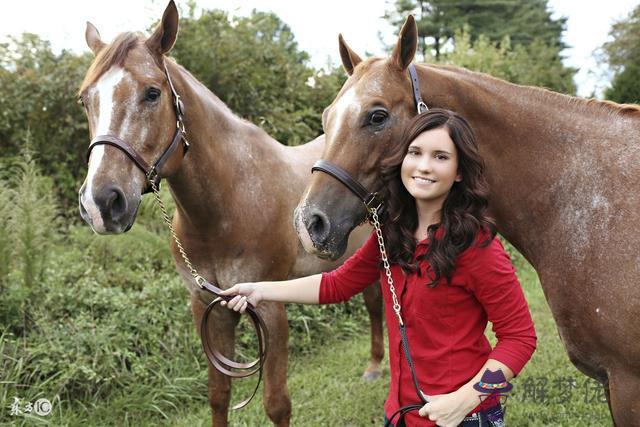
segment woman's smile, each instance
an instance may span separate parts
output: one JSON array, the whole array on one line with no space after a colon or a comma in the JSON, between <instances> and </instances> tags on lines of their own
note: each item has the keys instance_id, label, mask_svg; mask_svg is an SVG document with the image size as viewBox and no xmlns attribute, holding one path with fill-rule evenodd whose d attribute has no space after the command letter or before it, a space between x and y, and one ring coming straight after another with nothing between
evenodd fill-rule
<instances>
[{"instance_id":1,"label":"woman's smile","mask_svg":"<svg viewBox=\"0 0 640 427\"><path fill-rule=\"evenodd\" d=\"M421 177L415 176L417 177L413 177L413 180L417 183L421 185L429 185L435 183L436 181L432 179Z\"/></svg>"}]
</instances>

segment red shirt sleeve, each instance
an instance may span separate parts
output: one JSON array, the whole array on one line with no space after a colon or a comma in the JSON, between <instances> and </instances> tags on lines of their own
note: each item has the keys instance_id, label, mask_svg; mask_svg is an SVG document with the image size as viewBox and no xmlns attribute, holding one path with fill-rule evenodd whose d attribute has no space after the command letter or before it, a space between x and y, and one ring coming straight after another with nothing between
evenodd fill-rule
<instances>
[{"instance_id":1,"label":"red shirt sleeve","mask_svg":"<svg viewBox=\"0 0 640 427\"><path fill-rule=\"evenodd\" d=\"M496 237L487 247L472 247L469 254L467 271L468 277L467 283L486 312L489 320L492 324L492 329L497 338L497 343L489 357L505 364L517 375L531 357L536 347L537 339L532 318L520 284L515 274L515 270L500 240Z\"/></svg>"},{"instance_id":2,"label":"red shirt sleeve","mask_svg":"<svg viewBox=\"0 0 640 427\"><path fill-rule=\"evenodd\" d=\"M348 300L353 296L361 292L368 286L378 280L380 275L379 269L380 257L376 235L374 230L361 248L360 248L338 268L328 273L323 273L319 291L319 304L325 304L343 302Z\"/></svg>"}]
</instances>

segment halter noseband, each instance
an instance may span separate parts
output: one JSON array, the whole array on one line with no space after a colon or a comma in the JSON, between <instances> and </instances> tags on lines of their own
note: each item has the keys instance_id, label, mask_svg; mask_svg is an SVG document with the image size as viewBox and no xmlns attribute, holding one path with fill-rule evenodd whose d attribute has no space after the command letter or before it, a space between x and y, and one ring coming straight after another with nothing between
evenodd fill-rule
<instances>
[{"instance_id":1,"label":"halter noseband","mask_svg":"<svg viewBox=\"0 0 640 427\"><path fill-rule=\"evenodd\" d=\"M326 173L332 176L344 185L363 202L368 213L374 208L381 208L382 202L379 198L377 192L370 192L361 184L356 180L346 171L340 167L330 162L323 160L317 160L312 168L312 172L319 171ZM413 64L410 64L408 68L412 85L414 100L418 114L428 111L428 107L421 97L420 90L420 85L418 75Z\"/></svg>"},{"instance_id":2,"label":"halter noseband","mask_svg":"<svg viewBox=\"0 0 640 427\"><path fill-rule=\"evenodd\" d=\"M122 151L145 175L148 182L141 194L151 193L152 189L150 182L153 181L158 188L161 180L161 175L160 171L167 160L175 150L181 141L183 144L183 157L187 153L189 146L183 121L184 106L180 97L176 91L170 76L166 63L163 62L164 70L172 95L174 109L176 116L176 130L171 142L156 161L150 166L144 159L133 147L117 136L107 134L94 137L89 146L87 153L87 163L89 159L92 149L99 145L110 145Z\"/></svg>"}]
</instances>

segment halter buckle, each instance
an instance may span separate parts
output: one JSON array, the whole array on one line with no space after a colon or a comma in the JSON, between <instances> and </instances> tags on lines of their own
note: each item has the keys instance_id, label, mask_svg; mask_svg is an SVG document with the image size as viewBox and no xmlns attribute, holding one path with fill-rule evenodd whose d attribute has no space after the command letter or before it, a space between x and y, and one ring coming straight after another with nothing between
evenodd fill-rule
<instances>
[{"instance_id":1,"label":"halter buckle","mask_svg":"<svg viewBox=\"0 0 640 427\"><path fill-rule=\"evenodd\" d=\"M377 192L373 192L368 195L368 199L364 201L364 203L368 211L378 210L382 205L382 203L378 198L378 194ZM374 207L372 206L377 203L377 206Z\"/></svg>"},{"instance_id":2,"label":"halter buckle","mask_svg":"<svg viewBox=\"0 0 640 427\"><path fill-rule=\"evenodd\" d=\"M429 110L428 107L425 102L421 101L417 103L417 110L418 114L420 114Z\"/></svg>"},{"instance_id":3,"label":"halter buckle","mask_svg":"<svg viewBox=\"0 0 640 427\"><path fill-rule=\"evenodd\" d=\"M154 181L157 179L158 175L157 170L156 172L156 167L154 164L149 170L147 174L147 180L156 182Z\"/></svg>"},{"instance_id":4,"label":"halter buckle","mask_svg":"<svg viewBox=\"0 0 640 427\"><path fill-rule=\"evenodd\" d=\"M177 121L176 122L176 127L183 135L186 134L186 129L181 117L178 117Z\"/></svg>"}]
</instances>

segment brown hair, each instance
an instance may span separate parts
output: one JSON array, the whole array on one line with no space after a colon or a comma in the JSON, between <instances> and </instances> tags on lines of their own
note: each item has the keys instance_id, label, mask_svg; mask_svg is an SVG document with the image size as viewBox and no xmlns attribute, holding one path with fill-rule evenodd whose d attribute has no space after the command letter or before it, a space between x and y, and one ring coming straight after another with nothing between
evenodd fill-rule
<instances>
[{"instance_id":1,"label":"brown hair","mask_svg":"<svg viewBox=\"0 0 640 427\"><path fill-rule=\"evenodd\" d=\"M399 143L391 146L386 153L381 164L381 177L384 183L385 213L383 221L384 227L383 231L390 262L399 264L405 272L420 272L418 265L420 261L427 260L432 271L429 287L434 287L444 275L449 282L454 271L458 255L473 244L481 231L488 232L489 237L481 245L488 245L497 233L493 219L488 214L488 185L484 176L484 163L479 154L473 131L464 118L452 111L435 108L415 117L407 126ZM413 258L416 246L414 234L418 225L418 220L415 199L408 192L401 181L400 169L411 142L423 132L439 128L446 129L457 150L458 156L458 171L462 176L462 181L454 183L443 204L440 223L429 226L428 233L429 244L427 252L414 263ZM440 229L437 239L434 232Z\"/></svg>"}]
</instances>

